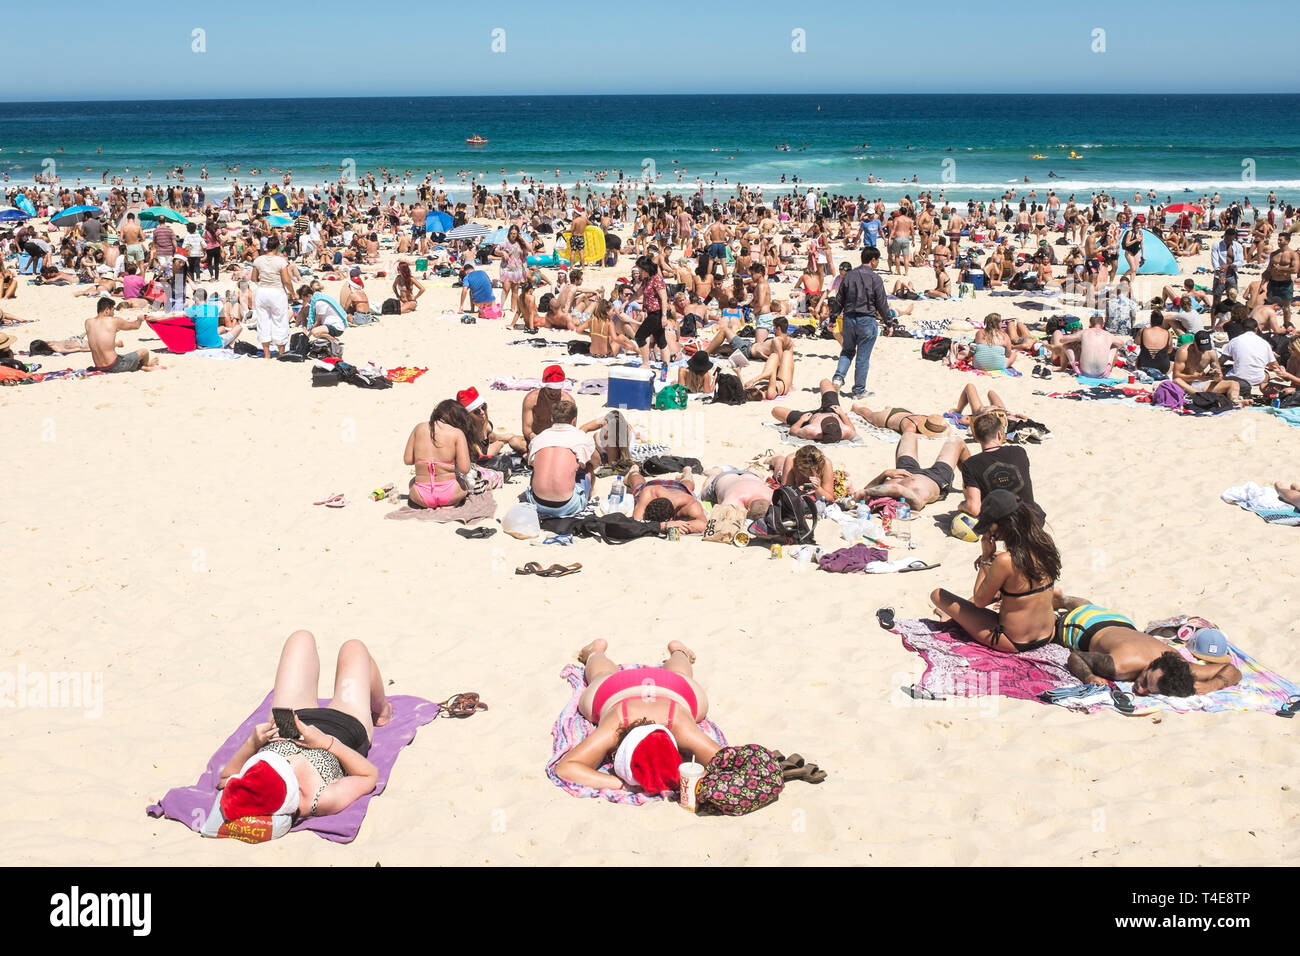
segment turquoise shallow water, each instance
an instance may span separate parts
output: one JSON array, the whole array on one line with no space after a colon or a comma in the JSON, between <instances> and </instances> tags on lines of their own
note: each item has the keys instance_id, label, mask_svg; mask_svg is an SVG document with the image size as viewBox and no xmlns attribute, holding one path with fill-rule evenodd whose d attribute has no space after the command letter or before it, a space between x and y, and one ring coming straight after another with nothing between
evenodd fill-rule
<instances>
[{"instance_id":1,"label":"turquoise shallow water","mask_svg":"<svg viewBox=\"0 0 1300 956\"><path fill-rule=\"evenodd\" d=\"M945 190L951 198L986 198L1026 184L1081 196L1103 188L1130 199L1135 189L1183 200L1205 192L1260 203L1272 189L1284 202L1300 202L1300 96L828 95L736 96L653 96L236 100L97 103L0 103L0 168L11 184L28 181L52 158L63 183L100 180L103 173L161 177L168 166L189 162L192 180L206 162L210 192L220 194L227 168L238 163L243 184L279 178L268 170L292 168L298 183L332 180L347 159L362 173L382 167L420 177L436 168L453 184L458 172L484 173L484 183L518 182L522 173L570 183L591 171L610 170L638 179L648 167L663 185L699 186L729 192L736 182L762 186L768 197L787 191L791 178L834 191L892 199L922 189ZM468 147L463 140L474 133L490 139L486 147Z\"/></svg>"}]
</instances>

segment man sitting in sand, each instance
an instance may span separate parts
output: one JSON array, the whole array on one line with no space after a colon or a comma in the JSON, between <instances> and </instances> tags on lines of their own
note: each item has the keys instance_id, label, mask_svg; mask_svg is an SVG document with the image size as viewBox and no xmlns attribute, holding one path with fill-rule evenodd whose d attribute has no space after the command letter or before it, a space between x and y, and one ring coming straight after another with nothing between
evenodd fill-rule
<instances>
[{"instance_id":1,"label":"man sitting in sand","mask_svg":"<svg viewBox=\"0 0 1300 956\"><path fill-rule=\"evenodd\" d=\"M1105 331L1105 315L1095 315L1090 318L1089 328L1076 333L1062 336L1048 348L1059 366L1072 368L1076 375L1104 379L1109 378L1119 354L1127 346L1127 340Z\"/></svg>"},{"instance_id":2,"label":"man sitting in sand","mask_svg":"<svg viewBox=\"0 0 1300 956\"><path fill-rule=\"evenodd\" d=\"M693 477L689 468L684 470L679 480L658 478L647 480L635 468L626 475L626 487L636 500L632 517L637 520L655 522L661 532L675 527L688 534L704 533L708 518L700 501L695 497Z\"/></svg>"},{"instance_id":3,"label":"man sitting in sand","mask_svg":"<svg viewBox=\"0 0 1300 956\"><path fill-rule=\"evenodd\" d=\"M553 421L552 413L555 405L563 399L577 405L572 394L565 390L566 379L562 368L557 365L550 365L544 371L542 377L543 386L528 392L524 399L522 407L522 426L521 430L526 441L530 442L541 432L550 427Z\"/></svg>"},{"instance_id":4,"label":"man sitting in sand","mask_svg":"<svg viewBox=\"0 0 1300 956\"><path fill-rule=\"evenodd\" d=\"M1055 602L1058 609L1066 612L1058 621L1055 642L1072 650L1066 666L1082 682L1103 685L1115 680L1133 681L1133 692L1141 696L1156 694L1172 697L1185 697L1208 693L1240 683L1241 671L1231 663L1226 639L1220 631L1207 628L1200 629L1188 643L1188 650L1206 662L1191 664L1167 643L1138 629L1129 618L1078 598L1060 595Z\"/></svg>"},{"instance_id":5,"label":"man sitting in sand","mask_svg":"<svg viewBox=\"0 0 1300 956\"><path fill-rule=\"evenodd\" d=\"M525 499L535 505L540 517L569 517L582 511L587 505L592 487L592 476L600 463L600 456L590 435L574 426L578 409L571 398L563 397L556 401L550 410L552 424L529 441L528 462L532 469L530 487L525 493Z\"/></svg>"},{"instance_id":6,"label":"man sitting in sand","mask_svg":"<svg viewBox=\"0 0 1300 956\"><path fill-rule=\"evenodd\" d=\"M864 502L879 497L905 498L912 510L920 512L927 505L939 501L953 490L952 484L955 477L955 468L970 456L964 441L954 435L944 443L933 465L923 469L916 457L919 448L917 432L910 431L903 434L896 449L896 466L879 473L856 497Z\"/></svg>"},{"instance_id":7,"label":"man sitting in sand","mask_svg":"<svg viewBox=\"0 0 1300 956\"><path fill-rule=\"evenodd\" d=\"M790 436L825 443L833 443L841 441L851 441L856 435L856 430L848 415L840 405L838 388L828 379L823 379L820 384L821 398L820 409L813 411L798 411L779 406L772 408L772 417L788 426Z\"/></svg>"},{"instance_id":8,"label":"man sitting in sand","mask_svg":"<svg viewBox=\"0 0 1300 956\"><path fill-rule=\"evenodd\" d=\"M1211 333L1206 329L1195 333L1191 342L1178 348L1176 352L1170 378L1187 392L1205 392L1225 394L1237 405L1241 405L1240 386L1236 381L1224 377L1218 359L1218 355L1213 346Z\"/></svg>"},{"instance_id":9,"label":"man sitting in sand","mask_svg":"<svg viewBox=\"0 0 1300 956\"><path fill-rule=\"evenodd\" d=\"M1011 492L1016 498L1037 510L1040 518L1044 517L1043 511L1034 500L1028 455L1022 447L1007 444L1007 418L1005 410L986 405L971 416L970 431L982 449L959 463L963 484L963 500L959 507L961 511L976 517L980 515L982 501L986 496L999 489Z\"/></svg>"},{"instance_id":10,"label":"man sitting in sand","mask_svg":"<svg viewBox=\"0 0 1300 956\"><path fill-rule=\"evenodd\" d=\"M118 355L116 349L118 343L117 334L122 331L139 329L146 318L142 315L132 320L124 319L116 313L113 299L104 297L98 300L96 317L86 320L85 325L87 340L97 370L110 373L134 372L138 370L151 371L160 367L157 363L157 357L144 348Z\"/></svg>"}]
</instances>

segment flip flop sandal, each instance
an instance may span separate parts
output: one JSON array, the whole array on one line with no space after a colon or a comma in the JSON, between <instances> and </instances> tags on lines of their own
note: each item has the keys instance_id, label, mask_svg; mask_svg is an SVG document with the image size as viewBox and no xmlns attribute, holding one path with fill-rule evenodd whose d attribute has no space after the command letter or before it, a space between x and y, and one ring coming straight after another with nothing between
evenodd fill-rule
<instances>
[{"instance_id":1,"label":"flip flop sandal","mask_svg":"<svg viewBox=\"0 0 1300 956\"><path fill-rule=\"evenodd\" d=\"M1119 712L1130 716L1136 712L1136 706L1130 696L1122 691L1117 687L1111 687L1110 692L1111 698L1115 707Z\"/></svg>"},{"instance_id":2,"label":"flip flop sandal","mask_svg":"<svg viewBox=\"0 0 1300 956\"><path fill-rule=\"evenodd\" d=\"M456 533L460 536L472 540L479 540L488 538L497 533L498 529L489 527L481 527L472 529L466 528L457 529Z\"/></svg>"},{"instance_id":3,"label":"flip flop sandal","mask_svg":"<svg viewBox=\"0 0 1300 956\"><path fill-rule=\"evenodd\" d=\"M351 502L343 496L339 496L338 499L326 502L326 507L336 509L345 507Z\"/></svg>"},{"instance_id":4,"label":"flip flop sandal","mask_svg":"<svg viewBox=\"0 0 1300 956\"><path fill-rule=\"evenodd\" d=\"M546 569L533 572L539 576L549 578L566 576L577 573L582 570L582 563L573 563L575 564L565 566L556 564Z\"/></svg>"},{"instance_id":5,"label":"flip flop sandal","mask_svg":"<svg viewBox=\"0 0 1300 956\"><path fill-rule=\"evenodd\" d=\"M321 500L312 503L317 506L322 505L328 505L332 502L335 502L343 499L344 497L343 493L334 493Z\"/></svg>"},{"instance_id":6,"label":"flip flop sandal","mask_svg":"<svg viewBox=\"0 0 1300 956\"><path fill-rule=\"evenodd\" d=\"M487 704L481 701L477 693L468 692L455 695L447 701L439 703L438 717L457 718L464 718L469 717L479 711L485 711L489 709Z\"/></svg>"},{"instance_id":7,"label":"flip flop sandal","mask_svg":"<svg viewBox=\"0 0 1300 956\"><path fill-rule=\"evenodd\" d=\"M888 630L893 627L895 619L895 612L894 608L886 606L879 609L876 613L878 622L882 628Z\"/></svg>"},{"instance_id":8,"label":"flip flop sandal","mask_svg":"<svg viewBox=\"0 0 1300 956\"><path fill-rule=\"evenodd\" d=\"M782 756L778 758L782 772L797 770L805 766L805 760L800 754L793 754L787 757Z\"/></svg>"},{"instance_id":9,"label":"flip flop sandal","mask_svg":"<svg viewBox=\"0 0 1300 956\"><path fill-rule=\"evenodd\" d=\"M543 545L550 545L554 544L567 547L574 543L574 538L572 534L556 534L548 537L543 541Z\"/></svg>"},{"instance_id":10,"label":"flip flop sandal","mask_svg":"<svg viewBox=\"0 0 1300 956\"><path fill-rule=\"evenodd\" d=\"M912 560L906 567L899 569L899 573L904 573L929 570L939 567L940 563L930 564L920 559Z\"/></svg>"},{"instance_id":11,"label":"flip flop sandal","mask_svg":"<svg viewBox=\"0 0 1300 956\"><path fill-rule=\"evenodd\" d=\"M818 784L824 781L828 775L815 764L807 764L800 767L782 771L783 781L802 781L812 784Z\"/></svg>"},{"instance_id":12,"label":"flip flop sandal","mask_svg":"<svg viewBox=\"0 0 1300 956\"><path fill-rule=\"evenodd\" d=\"M1276 716L1288 718L1293 718L1300 709L1300 697L1291 697L1288 701L1282 708L1275 712Z\"/></svg>"},{"instance_id":13,"label":"flip flop sandal","mask_svg":"<svg viewBox=\"0 0 1300 956\"><path fill-rule=\"evenodd\" d=\"M536 562L528 562L522 568L517 568L515 573L518 575L536 575L541 573L542 569L540 564Z\"/></svg>"}]
</instances>

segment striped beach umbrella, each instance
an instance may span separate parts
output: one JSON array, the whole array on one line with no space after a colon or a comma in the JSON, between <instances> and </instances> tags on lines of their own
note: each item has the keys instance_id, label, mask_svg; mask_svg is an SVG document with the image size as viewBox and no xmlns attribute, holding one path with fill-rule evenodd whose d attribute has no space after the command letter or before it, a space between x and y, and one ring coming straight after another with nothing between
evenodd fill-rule
<instances>
[{"instance_id":1,"label":"striped beach umbrella","mask_svg":"<svg viewBox=\"0 0 1300 956\"><path fill-rule=\"evenodd\" d=\"M20 221L32 218L30 214L21 209L10 207L0 207L0 222L5 222Z\"/></svg>"},{"instance_id":2,"label":"striped beach umbrella","mask_svg":"<svg viewBox=\"0 0 1300 956\"><path fill-rule=\"evenodd\" d=\"M466 223L466 224L455 228L446 234L447 240L474 239L480 239L489 234L490 230L487 226L477 223Z\"/></svg>"}]
</instances>

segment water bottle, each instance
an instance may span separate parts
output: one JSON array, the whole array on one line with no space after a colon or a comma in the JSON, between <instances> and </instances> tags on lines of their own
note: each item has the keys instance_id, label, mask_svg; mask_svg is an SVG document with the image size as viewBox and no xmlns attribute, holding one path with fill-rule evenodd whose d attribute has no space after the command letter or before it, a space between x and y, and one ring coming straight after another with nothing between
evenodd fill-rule
<instances>
[{"instance_id":1,"label":"water bottle","mask_svg":"<svg viewBox=\"0 0 1300 956\"><path fill-rule=\"evenodd\" d=\"M909 504L906 499L900 499L895 515L896 520L908 520L911 516L911 509Z\"/></svg>"},{"instance_id":2,"label":"water bottle","mask_svg":"<svg viewBox=\"0 0 1300 956\"><path fill-rule=\"evenodd\" d=\"M870 508L866 502L859 502L856 507L855 512L855 516L860 520L868 520L871 516Z\"/></svg>"},{"instance_id":3,"label":"water bottle","mask_svg":"<svg viewBox=\"0 0 1300 956\"><path fill-rule=\"evenodd\" d=\"M625 495L625 488L622 476L616 476L607 499L611 506L615 508L620 508Z\"/></svg>"}]
</instances>

